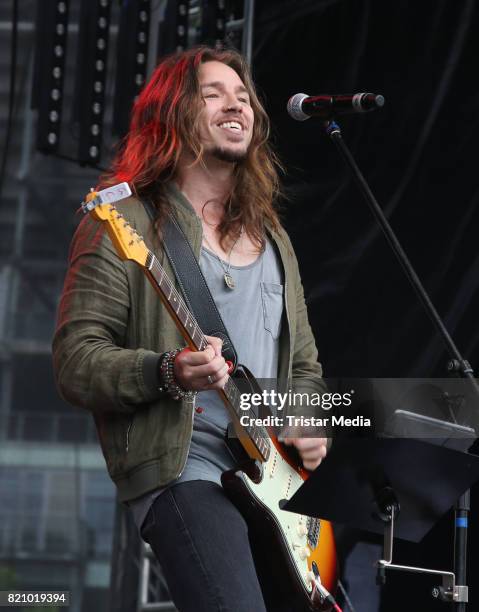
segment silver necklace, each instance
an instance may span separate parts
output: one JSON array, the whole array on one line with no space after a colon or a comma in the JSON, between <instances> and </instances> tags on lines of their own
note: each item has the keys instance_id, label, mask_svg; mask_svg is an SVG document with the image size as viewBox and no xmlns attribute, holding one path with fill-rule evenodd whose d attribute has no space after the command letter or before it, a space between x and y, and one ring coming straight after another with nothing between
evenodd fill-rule
<instances>
[{"instance_id":1,"label":"silver necklace","mask_svg":"<svg viewBox=\"0 0 479 612\"><path fill-rule=\"evenodd\" d=\"M234 290L235 286L235 282L230 272L231 264L231 255L234 248L242 236L243 232L243 227L241 227L240 233L238 237L233 244L229 252L227 266L225 266L222 259L218 255L215 250L210 243L205 234L202 235L207 245L218 260L224 272L223 278L226 286L229 290Z\"/></svg>"}]
</instances>

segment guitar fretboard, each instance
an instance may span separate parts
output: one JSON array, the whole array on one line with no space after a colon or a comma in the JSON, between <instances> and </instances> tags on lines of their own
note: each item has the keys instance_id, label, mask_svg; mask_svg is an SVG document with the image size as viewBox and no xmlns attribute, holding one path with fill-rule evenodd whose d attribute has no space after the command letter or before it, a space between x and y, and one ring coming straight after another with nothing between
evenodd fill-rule
<instances>
[{"instance_id":1,"label":"guitar fretboard","mask_svg":"<svg viewBox=\"0 0 479 612\"><path fill-rule=\"evenodd\" d=\"M195 348L199 351L203 350L207 347L208 342L198 323L158 260L152 252L148 251L146 265L151 277L155 282L170 310L174 313L177 324L184 335L188 337ZM270 444L265 427L257 425L242 425L241 427L251 440L262 457L266 462L270 453ZM229 378L223 390L229 404L239 419L244 413L240 406L241 392L233 379Z\"/></svg>"}]
</instances>

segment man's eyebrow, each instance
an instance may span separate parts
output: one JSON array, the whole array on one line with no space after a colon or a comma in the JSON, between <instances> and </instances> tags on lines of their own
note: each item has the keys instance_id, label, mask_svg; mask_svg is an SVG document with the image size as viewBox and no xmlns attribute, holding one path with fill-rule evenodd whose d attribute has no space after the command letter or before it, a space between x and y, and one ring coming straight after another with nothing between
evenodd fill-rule
<instances>
[{"instance_id":1,"label":"man's eyebrow","mask_svg":"<svg viewBox=\"0 0 479 612\"><path fill-rule=\"evenodd\" d=\"M213 82L205 83L201 84L201 88L206 88L210 87L220 89L224 89L224 83L223 83L219 81L215 81ZM248 92L247 88L243 85L238 85L235 89L236 92L243 92L248 94Z\"/></svg>"}]
</instances>

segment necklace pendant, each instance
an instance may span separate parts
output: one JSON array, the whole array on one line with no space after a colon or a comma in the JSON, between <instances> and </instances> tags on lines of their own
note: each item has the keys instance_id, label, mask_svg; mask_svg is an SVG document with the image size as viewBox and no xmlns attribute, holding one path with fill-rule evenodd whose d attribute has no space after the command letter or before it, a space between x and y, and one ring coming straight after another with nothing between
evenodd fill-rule
<instances>
[{"instance_id":1,"label":"necklace pendant","mask_svg":"<svg viewBox=\"0 0 479 612\"><path fill-rule=\"evenodd\" d=\"M227 289L233 290L235 287L235 283L233 277L228 273L230 272L226 272L224 275L224 279L225 285L229 288Z\"/></svg>"}]
</instances>

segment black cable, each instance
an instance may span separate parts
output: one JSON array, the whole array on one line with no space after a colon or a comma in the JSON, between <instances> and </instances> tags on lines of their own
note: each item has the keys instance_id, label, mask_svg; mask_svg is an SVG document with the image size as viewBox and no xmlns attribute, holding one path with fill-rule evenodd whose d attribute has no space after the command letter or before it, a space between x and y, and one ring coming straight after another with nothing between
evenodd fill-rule
<instances>
[{"instance_id":1,"label":"black cable","mask_svg":"<svg viewBox=\"0 0 479 612\"><path fill-rule=\"evenodd\" d=\"M15 94L16 76L17 50L18 28L18 0L13 0L12 9L12 25L11 48L10 81L8 114L6 135L0 171L0 203L5 175L8 156L10 145L11 131L13 120L13 114Z\"/></svg>"},{"instance_id":2,"label":"black cable","mask_svg":"<svg viewBox=\"0 0 479 612\"><path fill-rule=\"evenodd\" d=\"M350 611L351 612L356 612L354 608L346 590L342 582L339 579L338 584L338 586L344 598L344 600Z\"/></svg>"}]
</instances>

